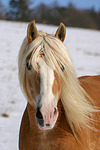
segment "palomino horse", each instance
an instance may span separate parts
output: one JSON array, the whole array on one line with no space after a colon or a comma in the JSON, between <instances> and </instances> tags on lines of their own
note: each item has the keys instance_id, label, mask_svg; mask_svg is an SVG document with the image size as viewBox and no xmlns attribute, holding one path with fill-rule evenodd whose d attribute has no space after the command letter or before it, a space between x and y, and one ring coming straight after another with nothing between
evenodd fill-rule
<instances>
[{"instance_id":1,"label":"palomino horse","mask_svg":"<svg viewBox=\"0 0 100 150\"><path fill-rule=\"evenodd\" d=\"M27 105L24 113L22 119L19 136L19 150L100 150L100 132L99 134L100 126L99 120L100 118L99 110L100 104L100 76L90 76L82 77L77 79L72 63L71 59L67 50L63 44L64 38L65 40L66 29L63 23L61 23L55 35L48 34L42 31L38 31L33 20L28 26L27 32L27 36L24 40L19 53L19 79L21 88L24 94L27 99Z\"/></svg>"}]
</instances>

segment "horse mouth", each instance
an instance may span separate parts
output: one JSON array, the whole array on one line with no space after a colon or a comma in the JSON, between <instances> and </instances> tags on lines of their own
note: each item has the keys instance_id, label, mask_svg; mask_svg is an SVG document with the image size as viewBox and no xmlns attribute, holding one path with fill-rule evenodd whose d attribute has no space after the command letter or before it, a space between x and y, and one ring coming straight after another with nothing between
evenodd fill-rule
<instances>
[{"instance_id":1,"label":"horse mouth","mask_svg":"<svg viewBox=\"0 0 100 150\"><path fill-rule=\"evenodd\" d=\"M51 121L50 125L49 123L45 124L44 121L45 120L40 120L40 121L36 119L37 121L38 128L41 130L49 130L53 129L57 121L58 117L58 114L55 120L54 119L52 123Z\"/></svg>"},{"instance_id":2,"label":"horse mouth","mask_svg":"<svg viewBox=\"0 0 100 150\"><path fill-rule=\"evenodd\" d=\"M41 130L50 130L54 128L55 124L51 126L52 125L47 124L43 126L41 126L38 122L37 125L38 123L38 128Z\"/></svg>"}]
</instances>

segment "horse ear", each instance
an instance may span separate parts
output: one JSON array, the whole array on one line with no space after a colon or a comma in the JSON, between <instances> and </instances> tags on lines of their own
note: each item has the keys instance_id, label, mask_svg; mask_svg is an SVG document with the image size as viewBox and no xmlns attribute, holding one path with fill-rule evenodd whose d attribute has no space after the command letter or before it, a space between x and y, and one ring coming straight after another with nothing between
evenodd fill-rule
<instances>
[{"instance_id":1,"label":"horse ear","mask_svg":"<svg viewBox=\"0 0 100 150\"><path fill-rule=\"evenodd\" d=\"M30 44L38 35L37 28L35 24L35 20L34 20L28 25L27 32L27 38Z\"/></svg>"},{"instance_id":2,"label":"horse ear","mask_svg":"<svg viewBox=\"0 0 100 150\"><path fill-rule=\"evenodd\" d=\"M60 23L60 25L56 32L55 36L63 42L65 38L66 34L66 28L64 24L62 23Z\"/></svg>"}]
</instances>

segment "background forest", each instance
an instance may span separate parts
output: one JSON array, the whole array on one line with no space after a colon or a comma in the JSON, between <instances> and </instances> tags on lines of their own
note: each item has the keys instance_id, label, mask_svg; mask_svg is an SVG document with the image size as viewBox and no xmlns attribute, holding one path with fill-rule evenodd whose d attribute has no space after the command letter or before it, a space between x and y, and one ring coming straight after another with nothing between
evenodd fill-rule
<instances>
[{"instance_id":1,"label":"background forest","mask_svg":"<svg viewBox=\"0 0 100 150\"><path fill-rule=\"evenodd\" d=\"M47 5L43 3L41 3L37 6L34 6L34 2L32 2L29 0L10 0L9 3L9 8L5 8L2 3L1 1L0 4L0 19L12 20L17 21L28 22L34 19L35 19L37 23L49 24L58 25L60 21L61 22L63 22L68 28L68 26L73 27L80 27L87 28L96 29L100 30L100 10L96 12L94 8L84 10L76 9L74 5L70 2L68 6L63 7L58 5L57 0L50 4L52 5Z\"/></svg>"}]
</instances>

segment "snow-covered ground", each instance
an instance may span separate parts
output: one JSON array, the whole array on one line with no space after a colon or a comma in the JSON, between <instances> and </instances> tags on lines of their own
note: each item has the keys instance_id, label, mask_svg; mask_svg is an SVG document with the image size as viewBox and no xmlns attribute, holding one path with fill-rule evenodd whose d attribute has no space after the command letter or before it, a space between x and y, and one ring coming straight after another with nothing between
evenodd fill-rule
<instances>
[{"instance_id":1,"label":"snow-covered ground","mask_svg":"<svg viewBox=\"0 0 100 150\"><path fill-rule=\"evenodd\" d=\"M17 65L18 59L18 54L21 44L23 40L26 35L27 25L27 23L20 23L14 22L0 21L0 150L17 150L18 148L18 135L20 124L21 117L25 107L26 103L26 101L19 87L18 76L18 69ZM75 28L67 28L67 36L65 42L64 42L68 49L71 55L73 62L77 75L78 76L85 75L89 75L100 74L100 31ZM39 30L43 30L48 32L49 33L55 33L57 28L58 27L45 25L37 24L38 31Z\"/></svg>"}]
</instances>

